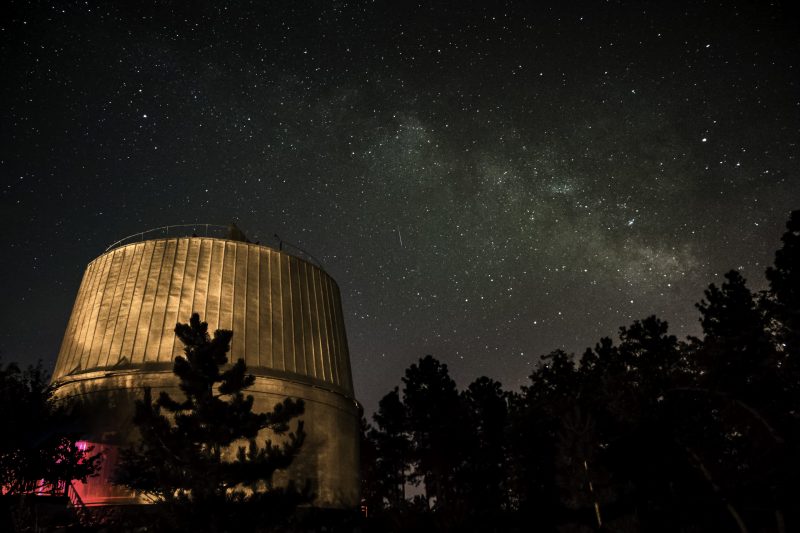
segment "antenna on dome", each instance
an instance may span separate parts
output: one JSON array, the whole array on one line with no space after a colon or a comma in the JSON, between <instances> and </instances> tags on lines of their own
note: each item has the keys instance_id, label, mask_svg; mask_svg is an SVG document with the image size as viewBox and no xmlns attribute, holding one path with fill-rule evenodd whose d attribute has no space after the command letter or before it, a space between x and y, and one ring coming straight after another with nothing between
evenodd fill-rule
<instances>
[{"instance_id":1,"label":"antenna on dome","mask_svg":"<svg viewBox=\"0 0 800 533\"><path fill-rule=\"evenodd\" d=\"M249 243L249 241L244 233L235 223L231 222L231 223L228 227L228 239L230 240L244 242Z\"/></svg>"}]
</instances>

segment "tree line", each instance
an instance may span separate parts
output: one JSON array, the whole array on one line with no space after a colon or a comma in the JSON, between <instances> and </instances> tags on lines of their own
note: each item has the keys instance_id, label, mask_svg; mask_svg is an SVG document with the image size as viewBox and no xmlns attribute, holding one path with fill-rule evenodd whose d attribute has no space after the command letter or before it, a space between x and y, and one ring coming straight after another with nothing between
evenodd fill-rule
<instances>
[{"instance_id":1,"label":"tree line","mask_svg":"<svg viewBox=\"0 0 800 533\"><path fill-rule=\"evenodd\" d=\"M800 474L800 210L791 215L773 265L766 269L767 290L754 294L738 271L729 271L720 285L710 284L697 306L703 335L680 340L668 332L668 323L652 315L621 328L616 339L604 338L578 356L557 349L546 355L520 391L507 391L494 379L481 377L459 391L445 364L428 355L406 369L401 385L386 393L369 423L362 419L362 495L373 531L427 529L474 531L536 530L549 531L770 531L783 532L800 529L798 478Z\"/></svg>"},{"instance_id":2,"label":"tree line","mask_svg":"<svg viewBox=\"0 0 800 533\"><path fill-rule=\"evenodd\" d=\"M800 459L800 210L792 214L773 265L766 270L767 290L753 294L738 271L728 272L722 285L710 285L697 305L703 336L680 341L668 332L667 323L652 315L620 329L616 341L605 337L579 356L556 350L542 357L528 384L517 391L505 391L499 382L482 376L460 391L443 363L428 355L409 367L399 384L382 398L370 424L362 418L361 457L364 519L357 523L344 516L324 527L344 530L356 525L370 531L682 531L785 532L798 529ZM274 487L272 474L289 466L304 442L303 401L286 399L268 413L254 413L252 396L244 394L254 381L241 360L228 364L231 331L217 330L212 338L197 314L174 330L186 348L173 367L182 395L152 397L148 389L137 403L134 420L140 439L123 449L115 480L160 504L112 523L88 525L124 530L256 531L288 524L295 506L313 500L307 486ZM87 418L74 404L53 402L53 389L41 365L23 370L14 364L0 364L0 417L8 430L0 432L0 484L3 494L55 493L74 480L84 480L96 472L101 456L76 444ZM0 519L2 529L30 528L30 522L10 508ZM279 438L277 443L255 440L262 429ZM296 521L291 530L309 529Z\"/></svg>"}]
</instances>

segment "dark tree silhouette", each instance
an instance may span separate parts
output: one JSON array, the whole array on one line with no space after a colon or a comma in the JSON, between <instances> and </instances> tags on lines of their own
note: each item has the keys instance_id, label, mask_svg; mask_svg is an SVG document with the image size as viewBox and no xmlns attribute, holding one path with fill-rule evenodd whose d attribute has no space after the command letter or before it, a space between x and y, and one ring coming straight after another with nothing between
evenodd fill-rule
<instances>
[{"instance_id":1,"label":"dark tree silhouette","mask_svg":"<svg viewBox=\"0 0 800 533\"><path fill-rule=\"evenodd\" d=\"M684 528L689 506L703 500L690 488L697 485L698 475L683 444L687 423L685 414L677 412L678 401L690 406L684 397L675 398L671 391L690 380L690 372L676 337L668 333L668 324L653 315L619 329L619 345L614 346L608 340L595 349L595 356L608 361L605 365L589 364L593 357L585 355L580 368L585 382L582 392L598 424L602 450L598 455L602 466L608 474L608 490L611 495L605 506L605 519L617 530L675 531Z\"/></svg>"},{"instance_id":2,"label":"dark tree silhouette","mask_svg":"<svg viewBox=\"0 0 800 533\"><path fill-rule=\"evenodd\" d=\"M774 374L775 352L768 331L766 320L753 295L746 285L745 279L736 271L725 273L726 280L720 288L712 283L705 292L705 299L696 305L700 311L704 337L694 355L705 371L703 380L710 389L732 395L744 400L760 400L769 397L769 375Z\"/></svg>"},{"instance_id":3,"label":"dark tree silhouette","mask_svg":"<svg viewBox=\"0 0 800 533\"><path fill-rule=\"evenodd\" d=\"M374 444L377 454L376 468L380 498L390 508L398 509L402 507L405 500L405 486L407 479L407 472L411 459L411 445L408 433L408 424L407 411L400 398L398 388L396 387L380 400L378 410L373 416L376 426L369 433L370 439Z\"/></svg>"},{"instance_id":4,"label":"dark tree silhouette","mask_svg":"<svg viewBox=\"0 0 800 533\"><path fill-rule=\"evenodd\" d=\"M778 382L773 391L776 403L772 418L777 429L785 442L780 454L776 454L775 493L776 506L786 512L797 508L796 503L800 497L800 488L796 482L800 472L800 379L800 210L795 210L791 215L782 238L782 247L775 254L774 266L767 269L766 274L769 284L767 296L762 302L770 322L770 326L778 354ZM793 524L800 522L800 513L793 511L791 518ZM776 517L779 524L782 517Z\"/></svg>"},{"instance_id":5,"label":"dark tree silhouette","mask_svg":"<svg viewBox=\"0 0 800 533\"><path fill-rule=\"evenodd\" d=\"M498 383L482 377L459 395L443 364L428 356L406 370L402 400L396 389L381 401L381 427L395 426L397 433L410 438L411 480L424 481L427 498L421 508L407 503L407 524L427 516L437 528L461 531L530 527L532 523L545 531L739 531L793 531L800 523L798 479L800 468L800 211L793 212L773 266L766 271L770 289L759 295L753 294L738 271L727 272L721 285L710 284L698 306L703 336L682 342L668 332L668 324L652 315L620 329L618 342L604 337L578 360L559 349L545 356L519 393L504 393ZM376 447L376 462L387 461L398 448Z\"/></svg>"},{"instance_id":6,"label":"dark tree silhouette","mask_svg":"<svg viewBox=\"0 0 800 533\"><path fill-rule=\"evenodd\" d=\"M577 375L572 356L559 349L543 357L541 363L530 377L531 384L523 387L521 393L512 397L509 436L511 451L510 463L514 466L509 476L512 489L516 497L523 523L535 520L545 529L553 530L561 519L563 504L556 486L557 470L557 436L563 416L571 410L577 395Z\"/></svg>"},{"instance_id":7,"label":"dark tree silhouette","mask_svg":"<svg viewBox=\"0 0 800 533\"><path fill-rule=\"evenodd\" d=\"M787 230L782 237L783 246L775 254L774 266L767 269L766 276L769 282L769 291L763 303L770 321L770 326L779 354L781 369L781 383L779 389L783 397L783 402L791 405L790 409L800 413L800 210L793 212L786 226Z\"/></svg>"},{"instance_id":8,"label":"dark tree silhouette","mask_svg":"<svg viewBox=\"0 0 800 533\"><path fill-rule=\"evenodd\" d=\"M96 472L99 466L100 456L79 448L77 442L81 435L76 422L64 405L56 404L53 400L53 389L40 363L22 370L14 363L0 364L0 418L5 428L0 434L0 485L5 494L24 494L32 491L63 492L64 485L76 480L84 481Z\"/></svg>"},{"instance_id":9,"label":"dark tree silhouette","mask_svg":"<svg viewBox=\"0 0 800 533\"><path fill-rule=\"evenodd\" d=\"M362 507L366 507L366 512L368 516L377 512L383 509L384 505L382 490L382 480L378 470L377 464L379 459L378 451L374 441L371 437L371 434L374 430L363 415L360 421L360 444L359 451L360 455L361 493L361 503Z\"/></svg>"},{"instance_id":10,"label":"dark tree silhouette","mask_svg":"<svg viewBox=\"0 0 800 533\"><path fill-rule=\"evenodd\" d=\"M301 448L305 435L302 421L298 421L293 432L289 432L291 422L304 412L303 400L286 399L269 413L253 413L253 398L242 393L255 382L254 376L247 374L243 359L228 367L227 353L233 332L219 329L210 340L205 322L201 322L198 314L193 314L189 324L178 324L174 331L185 346L185 357L176 357L173 369L185 398L179 402L164 391L154 403L147 388L143 400L137 402L134 420L142 439L133 447L123 451L116 475L116 482L147 495L161 504L171 522L163 525L184 530L247 530L275 522L291 513L295 505L309 497L293 487L279 488L272 486L273 473L288 467ZM255 439L264 429L283 437L283 443L275 444L269 439L261 447Z\"/></svg>"},{"instance_id":11,"label":"dark tree silhouette","mask_svg":"<svg viewBox=\"0 0 800 533\"><path fill-rule=\"evenodd\" d=\"M705 299L697 304L704 336L701 340L693 339L688 351L697 369L694 392L708 405L704 415L695 415L699 427L691 451L697 465L717 498L741 531L748 531L747 525L764 521L760 509L772 509L782 517L782 510L776 508L775 459L782 455L784 440L774 423L778 385L781 372L778 352L770 334L768 320L758 300L747 287L744 279L736 270L725 274L726 281L719 287L713 284L705 291Z\"/></svg>"},{"instance_id":12,"label":"dark tree silhouette","mask_svg":"<svg viewBox=\"0 0 800 533\"><path fill-rule=\"evenodd\" d=\"M792 212L790 219L786 225L787 230L782 237L782 248L777 251L775 255L774 266L767 268L766 276L770 286L769 293L775 306L771 308L772 314L779 322L778 336L784 352L795 358L800 357L800 210Z\"/></svg>"},{"instance_id":13,"label":"dark tree silhouette","mask_svg":"<svg viewBox=\"0 0 800 533\"><path fill-rule=\"evenodd\" d=\"M460 395L466 414L465 423L469 430L462 444L464 457L464 461L457 472L456 483L464 515L472 521L476 520L486 527L497 523L497 517L510 507L509 491L506 482L508 470L507 458L506 427L508 423L508 395L502 390L502 384L487 377L479 377Z\"/></svg>"},{"instance_id":14,"label":"dark tree silhouette","mask_svg":"<svg viewBox=\"0 0 800 533\"><path fill-rule=\"evenodd\" d=\"M435 507L446 510L455 490L454 475L462 460L461 443L466 429L463 423L463 413L455 383L449 376L448 367L429 355L409 367L403 378L403 401L408 419L408 427L413 441L411 454L414 471L412 479L423 482L426 496L429 502L435 498Z\"/></svg>"}]
</instances>

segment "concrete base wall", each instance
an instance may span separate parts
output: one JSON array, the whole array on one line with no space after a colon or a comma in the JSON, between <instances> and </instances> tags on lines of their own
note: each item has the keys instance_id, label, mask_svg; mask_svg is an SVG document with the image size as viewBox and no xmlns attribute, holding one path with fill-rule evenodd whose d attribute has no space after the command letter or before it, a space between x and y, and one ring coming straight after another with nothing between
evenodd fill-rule
<instances>
[{"instance_id":1,"label":"concrete base wall","mask_svg":"<svg viewBox=\"0 0 800 533\"><path fill-rule=\"evenodd\" d=\"M302 487L308 480L315 496L314 507L347 509L359 506L359 407L355 401L336 391L311 383L303 383L280 376L257 375L255 384L246 392L254 397L254 410L260 412L271 411L275 405L287 397L305 400L304 420L306 439L299 455L288 470L277 472L273 480L276 485L285 485L290 479ZM64 400L79 400L83 405L89 437L88 441L104 452L106 459L101 474L84 485L75 484L87 505L99 505L148 502L144 499L110 483L118 449L132 442L138 433L131 422L135 400L143 398L143 387L151 387L154 399L164 390L175 399L183 398L171 370L132 369L128 370L91 372L60 378L55 397ZM258 440L280 440L264 432Z\"/></svg>"}]
</instances>

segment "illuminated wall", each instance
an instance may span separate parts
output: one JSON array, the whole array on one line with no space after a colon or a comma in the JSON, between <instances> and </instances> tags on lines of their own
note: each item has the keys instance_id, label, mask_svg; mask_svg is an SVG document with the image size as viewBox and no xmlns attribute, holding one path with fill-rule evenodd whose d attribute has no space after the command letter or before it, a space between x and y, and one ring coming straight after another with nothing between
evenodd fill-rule
<instances>
[{"instance_id":1,"label":"illuminated wall","mask_svg":"<svg viewBox=\"0 0 800 533\"><path fill-rule=\"evenodd\" d=\"M148 240L115 248L92 261L86 269L58 357L54 377L58 396L87 399L110 398L120 418L106 427L97 421L93 442L127 442L134 437L129 421L133 402L145 386L179 395L171 370L174 357L183 351L173 332L176 321L187 322L192 312L198 312L210 328L234 330L229 360L243 358L257 380L249 392L254 395L256 409L269 410L286 396L304 399L307 440L298 459L286 476L301 481L310 480L319 506L350 507L358 505L358 448L359 410L353 394L349 357L338 286L323 270L299 258L258 244L213 238L188 237ZM109 489L109 502L120 497ZM96 494L102 487L88 488Z\"/></svg>"}]
</instances>

